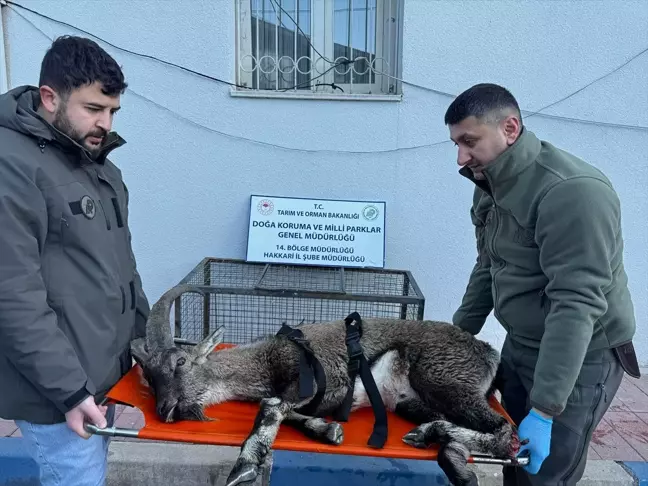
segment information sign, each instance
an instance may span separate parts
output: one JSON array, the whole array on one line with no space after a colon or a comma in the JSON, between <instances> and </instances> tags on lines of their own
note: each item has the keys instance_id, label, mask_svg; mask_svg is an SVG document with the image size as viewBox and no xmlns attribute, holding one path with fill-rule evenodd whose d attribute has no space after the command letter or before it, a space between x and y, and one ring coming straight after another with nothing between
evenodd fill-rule
<instances>
[{"instance_id":1,"label":"information sign","mask_svg":"<svg viewBox=\"0 0 648 486\"><path fill-rule=\"evenodd\" d=\"M383 268L385 257L385 203L376 201L356 201L278 197L251 195L247 250L247 261L254 262L279 263L330 266Z\"/></svg>"}]
</instances>

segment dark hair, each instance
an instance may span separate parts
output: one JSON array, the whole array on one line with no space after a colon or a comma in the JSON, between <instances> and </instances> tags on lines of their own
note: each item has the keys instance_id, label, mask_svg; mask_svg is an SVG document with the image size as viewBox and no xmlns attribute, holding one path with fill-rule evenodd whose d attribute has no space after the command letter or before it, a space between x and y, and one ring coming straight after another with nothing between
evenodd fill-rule
<instances>
[{"instance_id":1,"label":"dark hair","mask_svg":"<svg viewBox=\"0 0 648 486\"><path fill-rule=\"evenodd\" d=\"M499 121L507 111L513 110L516 115L522 121L520 110L517 102L513 95L505 88L495 84L486 83L482 83L473 86L459 95L451 104L446 111L444 119L446 125L454 125L471 116L487 122Z\"/></svg>"},{"instance_id":2,"label":"dark hair","mask_svg":"<svg viewBox=\"0 0 648 486\"><path fill-rule=\"evenodd\" d=\"M71 36L61 36L56 39L46 53L42 61L39 82L39 86L47 85L58 92L62 97L67 97L71 91L85 85L100 81L103 93L111 97L124 92L127 87L122 70L113 58L95 42L87 38Z\"/></svg>"}]
</instances>

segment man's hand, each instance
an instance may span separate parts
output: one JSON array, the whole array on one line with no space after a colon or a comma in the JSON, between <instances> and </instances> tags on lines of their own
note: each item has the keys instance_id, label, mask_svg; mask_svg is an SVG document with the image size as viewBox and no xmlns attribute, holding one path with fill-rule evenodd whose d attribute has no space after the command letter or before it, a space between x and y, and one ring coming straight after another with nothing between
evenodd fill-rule
<instances>
[{"instance_id":1,"label":"man's hand","mask_svg":"<svg viewBox=\"0 0 648 486\"><path fill-rule=\"evenodd\" d=\"M100 428L104 428L108 425L105 416L107 410L107 406L96 406L93 396L88 396L85 400L65 414L68 427L84 439L88 439L90 435L84 428L84 421L93 424Z\"/></svg>"},{"instance_id":2,"label":"man's hand","mask_svg":"<svg viewBox=\"0 0 648 486\"><path fill-rule=\"evenodd\" d=\"M526 444L521 447L517 457L529 454L529 463L523 467L526 471L532 474L537 474L541 467L543 462L549 454L553 419L552 417L533 408L520 424L518 434L521 441L529 440Z\"/></svg>"}]
</instances>

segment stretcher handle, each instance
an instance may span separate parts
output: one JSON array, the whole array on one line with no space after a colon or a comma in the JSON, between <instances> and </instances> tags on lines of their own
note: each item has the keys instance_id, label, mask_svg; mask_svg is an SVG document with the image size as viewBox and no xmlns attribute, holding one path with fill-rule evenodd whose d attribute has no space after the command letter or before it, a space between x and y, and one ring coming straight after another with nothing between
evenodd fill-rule
<instances>
[{"instance_id":1,"label":"stretcher handle","mask_svg":"<svg viewBox=\"0 0 648 486\"><path fill-rule=\"evenodd\" d=\"M139 437L139 429L132 429L116 427L112 427L100 428L98 426L86 422L84 425L84 429L88 432L95 435L117 437L126 437L135 438Z\"/></svg>"},{"instance_id":2,"label":"stretcher handle","mask_svg":"<svg viewBox=\"0 0 648 486\"><path fill-rule=\"evenodd\" d=\"M489 464L509 466L525 466L529 464L530 458L525 456L519 457L512 459L502 459L491 456L486 455L474 454L469 457L468 462L476 464Z\"/></svg>"},{"instance_id":3,"label":"stretcher handle","mask_svg":"<svg viewBox=\"0 0 648 486\"><path fill-rule=\"evenodd\" d=\"M101 428L93 424L84 421L84 428L86 432L96 435L116 437L139 437L139 430L135 429L130 429L115 427L111 427ZM98 403L98 405L106 405L114 402L107 397L103 397Z\"/></svg>"},{"instance_id":4,"label":"stretcher handle","mask_svg":"<svg viewBox=\"0 0 648 486\"><path fill-rule=\"evenodd\" d=\"M85 423L84 426L89 433L105 436L118 437L139 438L139 430L127 428L113 427L100 428L93 424ZM503 459L485 455L480 455L476 454L469 457L468 462L476 464L487 464L507 466L526 466L529 462L529 457L521 457L514 459Z\"/></svg>"}]
</instances>

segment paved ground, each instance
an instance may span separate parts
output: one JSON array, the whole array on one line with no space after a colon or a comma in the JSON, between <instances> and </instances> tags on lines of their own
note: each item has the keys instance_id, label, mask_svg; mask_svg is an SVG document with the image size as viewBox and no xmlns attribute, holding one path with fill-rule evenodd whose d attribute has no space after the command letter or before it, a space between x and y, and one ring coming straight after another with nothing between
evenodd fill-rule
<instances>
[{"instance_id":1,"label":"paved ground","mask_svg":"<svg viewBox=\"0 0 648 486\"><path fill-rule=\"evenodd\" d=\"M648 461L648 370L643 370L644 376L639 380L626 377L619 392L613 401L608 412L595 432L589 451L589 458L595 460ZM120 427L139 428L144 425L143 415L134 408L119 408L116 425ZM20 432L13 422L0 419L0 437L20 437Z\"/></svg>"}]
</instances>

